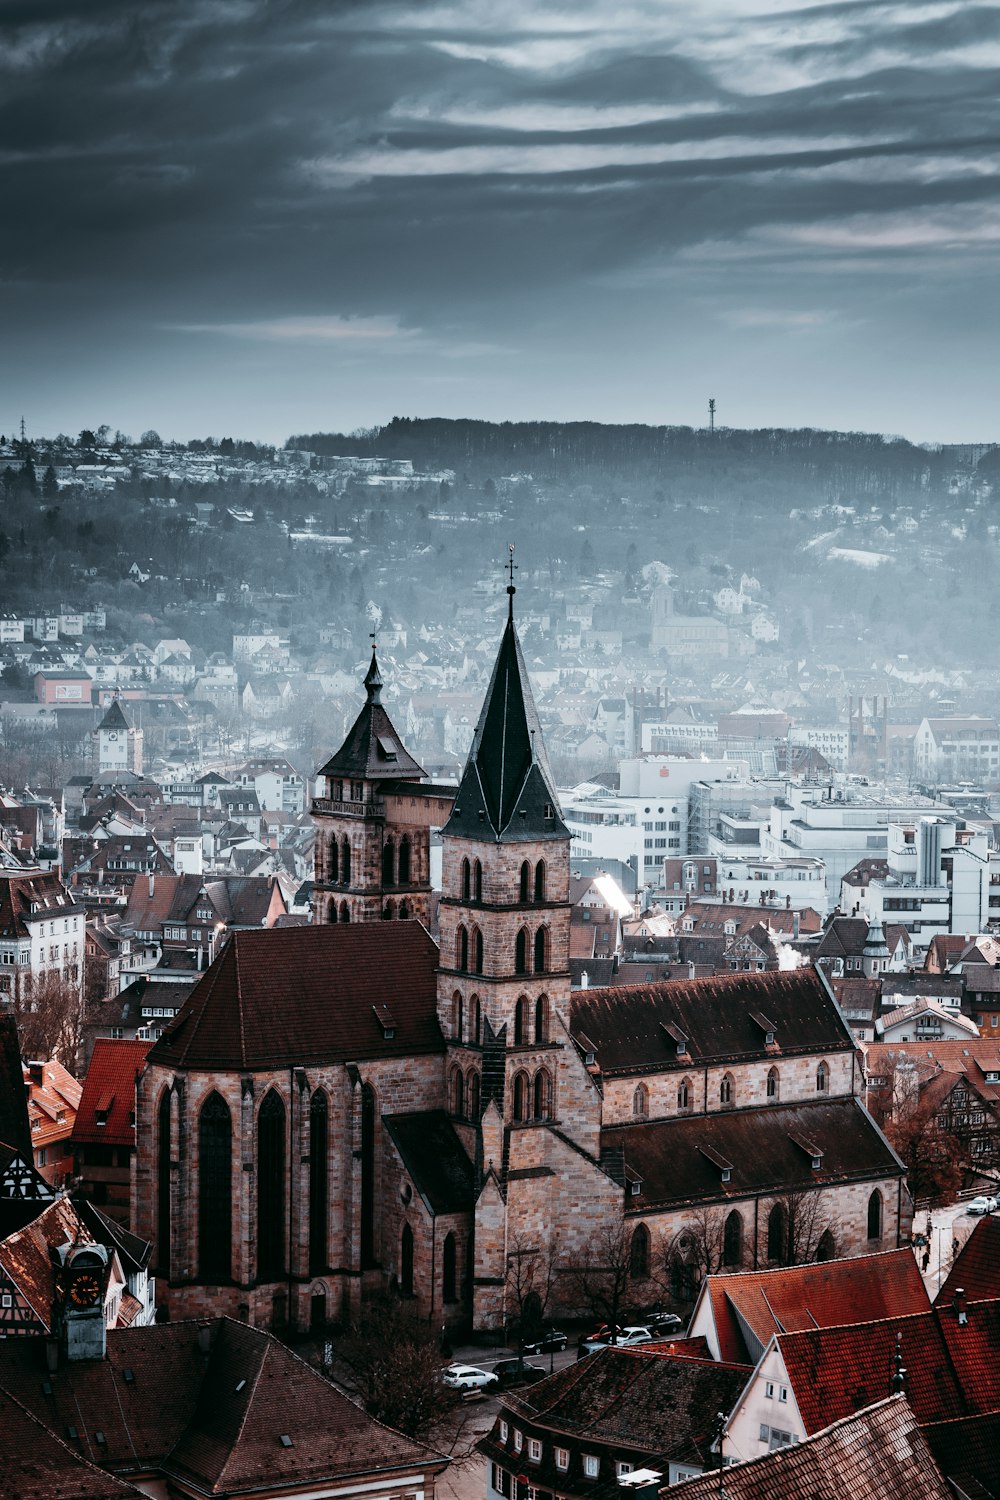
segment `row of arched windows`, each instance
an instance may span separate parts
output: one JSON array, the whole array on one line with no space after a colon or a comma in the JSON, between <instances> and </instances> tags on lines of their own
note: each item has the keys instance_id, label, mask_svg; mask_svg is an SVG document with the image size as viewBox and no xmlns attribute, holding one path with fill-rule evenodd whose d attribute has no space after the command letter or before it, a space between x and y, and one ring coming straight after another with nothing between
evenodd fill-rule
<instances>
[{"instance_id":1,"label":"row of arched windows","mask_svg":"<svg viewBox=\"0 0 1000 1500\"><path fill-rule=\"evenodd\" d=\"M349 838L345 835L339 839L335 836L331 837L328 847L326 878L327 882L350 885L352 868L352 852Z\"/></svg>"},{"instance_id":2,"label":"row of arched windows","mask_svg":"<svg viewBox=\"0 0 1000 1500\"><path fill-rule=\"evenodd\" d=\"M381 866L382 882L383 888L409 884L411 880L411 848L409 836L404 834L399 842L398 847L392 838L387 838L382 847Z\"/></svg>"},{"instance_id":3,"label":"row of arched windows","mask_svg":"<svg viewBox=\"0 0 1000 1500\"><path fill-rule=\"evenodd\" d=\"M455 966L460 972L482 974L484 963L484 946L482 932L477 926L470 931L464 924L459 924L456 934Z\"/></svg>"},{"instance_id":4,"label":"row of arched windows","mask_svg":"<svg viewBox=\"0 0 1000 1500\"><path fill-rule=\"evenodd\" d=\"M481 1003L478 995L472 994L466 1003L460 991L456 990L452 996L452 1038L458 1041L466 1041L474 1045L479 1045L481 1038Z\"/></svg>"},{"instance_id":5,"label":"row of arched windows","mask_svg":"<svg viewBox=\"0 0 1000 1500\"><path fill-rule=\"evenodd\" d=\"M410 908L408 904L405 900L399 902L398 908L393 900L389 899L386 903L382 912L382 920L389 920L397 919L402 920L407 920L410 915Z\"/></svg>"},{"instance_id":6,"label":"row of arched windows","mask_svg":"<svg viewBox=\"0 0 1000 1500\"><path fill-rule=\"evenodd\" d=\"M543 1045L549 1041L549 1004L547 996L539 995L532 1004L527 996L520 996L515 1004L513 1032L513 1045L517 1046L530 1044Z\"/></svg>"},{"instance_id":7,"label":"row of arched windows","mask_svg":"<svg viewBox=\"0 0 1000 1500\"><path fill-rule=\"evenodd\" d=\"M459 1298L457 1239L453 1232L449 1232L443 1241L441 1266L442 1288L442 1301L447 1304L457 1302ZM404 1222L400 1235L399 1280L399 1289L402 1296L409 1298L415 1296L414 1270L414 1236L410 1223ZM469 1257L466 1273L471 1277L471 1253L472 1243L471 1238L468 1245Z\"/></svg>"},{"instance_id":8,"label":"row of arched windows","mask_svg":"<svg viewBox=\"0 0 1000 1500\"><path fill-rule=\"evenodd\" d=\"M481 862L478 858L470 862L469 858L464 858L461 867L461 891L462 899L467 902L482 902L483 896L483 875Z\"/></svg>"},{"instance_id":9,"label":"row of arched windows","mask_svg":"<svg viewBox=\"0 0 1000 1500\"><path fill-rule=\"evenodd\" d=\"M539 860L534 867L534 871L526 859L521 863L519 881L519 899L522 904L526 904L532 899L536 902L543 902L546 898L546 868L544 860Z\"/></svg>"},{"instance_id":10,"label":"row of arched windows","mask_svg":"<svg viewBox=\"0 0 1000 1500\"><path fill-rule=\"evenodd\" d=\"M342 900L338 906L337 900L331 900L328 907L328 922L333 923L341 922L346 923L350 922L351 918L350 908L347 900Z\"/></svg>"},{"instance_id":11,"label":"row of arched windows","mask_svg":"<svg viewBox=\"0 0 1000 1500\"><path fill-rule=\"evenodd\" d=\"M515 950L514 973L520 975L529 973L529 953L533 960L533 972L538 973L546 972L548 965L548 929L543 926L536 929L533 941L527 928L522 928L518 931L515 942Z\"/></svg>"},{"instance_id":12,"label":"row of arched windows","mask_svg":"<svg viewBox=\"0 0 1000 1500\"><path fill-rule=\"evenodd\" d=\"M513 1081L512 1113L515 1121L521 1122L550 1120L553 1113L552 1080L547 1069L541 1068L535 1074L533 1080L524 1069L515 1075Z\"/></svg>"},{"instance_id":13,"label":"row of arched windows","mask_svg":"<svg viewBox=\"0 0 1000 1500\"><path fill-rule=\"evenodd\" d=\"M632 1116L639 1119L648 1117L650 1096L647 1086L641 1082L634 1090L632 1104ZM719 1102L721 1107L730 1107L736 1102L736 1082L734 1076L727 1072L720 1081L719 1092ZM678 1111L683 1112L691 1108L693 1089L690 1079L684 1078L677 1087L676 1106ZM780 1073L775 1066L769 1070L766 1080L766 1098L775 1101L780 1100ZM822 1060L818 1065L815 1077L816 1092L824 1093L829 1091L830 1070L826 1062Z\"/></svg>"},{"instance_id":14,"label":"row of arched windows","mask_svg":"<svg viewBox=\"0 0 1000 1500\"><path fill-rule=\"evenodd\" d=\"M458 1065L452 1068L450 1083L450 1103L452 1115L460 1119L467 1119L475 1123L480 1119L481 1089L479 1072L472 1067L466 1075Z\"/></svg>"},{"instance_id":15,"label":"row of arched windows","mask_svg":"<svg viewBox=\"0 0 1000 1500\"><path fill-rule=\"evenodd\" d=\"M214 1282L227 1281L232 1277L232 1116L228 1105L218 1092L212 1092L204 1102L198 1117L198 1272L201 1279ZM256 1239L257 1281L273 1281L284 1275L287 1267L286 1226L286 1107L280 1095L271 1088L262 1100L257 1120L256 1180L257 1198ZM309 1119L308 1250L310 1275L324 1271L328 1263L327 1219L328 1189L329 1109L326 1093L317 1089L310 1101ZM170 1142L171 1095L165 1090L158 1107L157 1176L157 1224L159 1265L168 1273L171 1225Z\"/></svg>"}]
</instances>

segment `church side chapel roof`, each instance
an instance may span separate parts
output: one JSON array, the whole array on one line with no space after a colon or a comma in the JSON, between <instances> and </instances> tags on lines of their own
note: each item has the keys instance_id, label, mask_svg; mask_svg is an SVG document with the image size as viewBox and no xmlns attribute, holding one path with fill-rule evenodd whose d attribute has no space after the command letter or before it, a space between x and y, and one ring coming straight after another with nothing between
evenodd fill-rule
<instances>
[{"instance_id":1,"label":"church side chapel roof","mask_svg":"<svg viewBox=\"0 0 1000 1500\"><path fill-rule=\"evenodd\" d=\"M746 1108L601 1129L601 1158L623 1151L626 1176L640 1179L640 1196L627 1201L636 1211L648 1212L659 1205L725 1200L829 1186L841 1182L903 1176L905 1169L869 1116L852 1096L827 1102ZM723 1181L724 1169L728 1169L730 1179Z\"/></svg>"},{"instance_id":2,"label":"church side chapel roof","mask_svg":"<svg viewBox=\"0 0 1000 1500\"><path fill-rule=\"evenodd\" d=\"M365 678L366 701L340 748L319 771L320 776L373 780L391 779L400 780L426 778L426 772L407 751L386 710L381 702L382 679L373 648L371 664Z\"/></svg>"},{"instance_id":3,"label":"church side chapel roof","mask_svg":"<svg viewBox=\"0 0 1000 1500\"><path fill-rule=\"evenodd\" d=\"M73 1127L72 1137L73 1143L104 1144L130 1147L135 1145L135 1076L142 1068L149 1045L148 1041L102 1038L96 1040Z\"/></svg>"},{"instance_id":4,"label":"church side chapel roof","mask_svg":"<svg viewBox=\"0 0 1000 1500\"><path fill-rule=\"evenodd\" d=\"M409 1056L444 1051L436 1006L437 947L419 921L339 924L236 932L194 988L180 1012L148 1054L148 1062L166 1066L215 1069L325 1064L364 1058ZM393 1025L387 1027L374 1007L390 1013Z\"/></svg>"},{"instance_id":5,"label":"church side chapel roof","mask_svg":"<svg viewBox=\"0 0 1000 1500\"><path fill-rule=\"evenodd\" d=\"M471 1211L475 1201L472 1163L460 1142L448 1115L441 1110L402 1115L384 1116L383 1121L416 1188L434 1215Z\"/></svg>"},{"instance_id":6,"label":"church side chapel roof","mask_svg":"<svg viewBox=\"0 0 1000 1500\"><path fill-rule=\"evenodd\" d=\"M562 820L545 749L541 727L511 609L454 806L445 830L451 835L476 839L491 835L503 841L533 841L549 838L568 839L568 830ZM552 808L552 816L546 817L546 807Z\"/></svg>"},{"instance_id":7,"label":"church side chapel roof","mask_svg":"<svg viewBox=\"0 0 1000 1500\"><path fill-rule=\"evenodd\" d=\"M106 1359L66 1364L52 1374L45 1371L44 1350L37 1341L19 1340L0 1345L0 1390L61 1436L71 1424L79 1433L83 1455L110 1468L159 1471L206 1495L294 1489L337 1477L424 1466L443 1468L448 1460L374 1420L268 1333L221 1317L210 1322L210 1353L200 1351L197 1323L188 1322L108 1331ZM98 1450L93 1432L102 1431L105 1441ZM44 1379L51 1386L51 1396L41 1391ZM59 1498L77 1491L53 1490ZM119 1493L108 1484L107 1496Z\"/></svg>"},{"instance_id":8,"label":"church side chapel roof","mask_svg":"<svg viewBox=\"0 0 1000 1500\"><path fill-rule=\"evenodd\" d=\"M818 975L811 967L791 971L725 974L714 977L580 991L571 996L571 1035L586 1034L599 1069L606 1077L685 1070L698 1064L792 1055L853 1049L855 1041Z\"/></svg>"}]
</instances>

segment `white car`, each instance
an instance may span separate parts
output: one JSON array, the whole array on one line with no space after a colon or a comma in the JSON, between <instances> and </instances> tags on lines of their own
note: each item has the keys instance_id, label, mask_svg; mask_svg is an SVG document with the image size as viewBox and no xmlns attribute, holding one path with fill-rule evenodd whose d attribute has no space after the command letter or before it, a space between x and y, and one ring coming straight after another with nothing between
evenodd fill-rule
<instances>
[{"instance_id":1,"label":"white car","mask_svg":"<svg viewBox=\"0 0 1000 1500\"><path fill-rule=\"evenodd\" d=\"M497 1376L480 1368L463 1364L452 1364L443 1371L442 1378L445 1385L452 1389L460 1391L492 1389L499 1384Z\"/></svg>"},{"instance_id":2,"label":"white car","mask_svg":"<svg viewBox=\"0 0 1000 1500\"><path fill-rule=\"evenodd\" d=\"M988 1195L979 1195L967 1204L966 1213L972 1215L980 1215L991 1214L997 1210L998 1202L996 1198Z\"/></svg>"},{"instance_id":3,"label":"white car","mask_svg":"<svg viewBox=\"0 0 1000 1500\"><path fill-rule=\"evenodd\" d=\"M654 1336L647 1327L627 1326L620 1330L614 1342L615 1347L630 1347L654 1341ZM582 1352L589 1353L611 1346L611 1335L607 1334L596 1338L586 1340L581 1346Z\"/></svg>"}]
</instances>

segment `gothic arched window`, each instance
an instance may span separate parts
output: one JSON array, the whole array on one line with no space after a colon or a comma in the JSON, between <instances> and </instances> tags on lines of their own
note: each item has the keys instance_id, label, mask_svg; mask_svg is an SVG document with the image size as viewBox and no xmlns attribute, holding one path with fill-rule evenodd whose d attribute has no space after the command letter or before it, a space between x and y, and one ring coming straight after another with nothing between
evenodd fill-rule
<instances>
[{"instance_id":1,"label":"gothic arched window","mask_svg":"<svg viewBox=\"0 0 1000 1500\"><path fill-rule=\"evenodd\" d=\"M399 920L407 920L409 917L409 909L407 904L405 901L401 901L399 906L398 915Z\"/></svg>"},{"instance_id":2,"label":"gothic arched window","mask_svg":"<svg viewBox=\"0 0 1000 1500\"><path fill-rule=\"evenodd\" d=\"M228 1280L231 1274L232 1175L231 1169L232 1137L231 1115L225 1100L214 1091L202 1107L199 1117L199 1145L198 1228L199 1276L206 1281Z\"/></svg>"},{"instance_id":3,"label":"gothic arched window","mask_svg":"<svg viewBox=\"0 0 1000 1500\"><path fill-rule=\"evenodd\" d=\"M821 1061L817 1067L816 1078L816 1092L827 1092L829 1085L829 1069L825 1061Z\"/></svg>"},{"instance_id":4,"label":"gothic arched window","mask_svg":"<svg viewBox=\"0 0 1000 1500\"><path fill-rule=\"evenodd\" d=\"M526 929L521 928L517 933L515 943L515 973L520 975L527 973L528 934Z\"/></svg>"},{"instance_id":5,"label":"gothic arched window","mask_svg":"<svg viewBox=\"0 0 1000 1500\"><path fill-rule=\"evenodd\" d=\"M545 973L547 966L547 939L548 935L546 927L540 927L535 934L534 945L534 973Z\"/></svg>"},{"instance_id":6,"label":"gothic arched window","mask_svg":"<svg viewBox=\"0 0 1000 1500\"><path fill-rule=\"evenodd\" d=\"M452 1039L459 1041L463 1040L463 998L460 991L455 990L452 997Z\"/></svg>"},{"instance_id":7,"label":"gothic arched window","mask_svg":"<svg viewBox=\"0 0 1000 1500\"><path fill-rule=\"evenodd\" d=\"M472 1069L467 1076L466 1085L467 1111L468 1118L474 1122L478 1121L480 1113L481 1091L480 1077L478 1072Z\"/></svg>"},{"instance_id":8,"label":"gothic arched window","mask_svg":"<svg viewBox=\"0 0 1000 1500\"><path fill-rule=\"evenodd\" d=\"M474 971L477 975L481 975L484 970L484 942L481 930L478 927L474 929Z\"/></svg>"},{"instance_id":9,"label":"gothic arched window","mask_svg":"<svg viewBox=\"0 0 1000 1500\"><path fill-rule=\"evenodd\" d=\"M457 1301L456 1246L455 1233L449 1232L445 1238L442 1250L442 1298L445 1303Z\"/></svg>"},{"instance_id":10,"label":"gothic arched window","mask_svg":"<svg viewBox=\"0 0 1000 1500\"><path fill-rule=\"evenodd\" d=\"M632 1109L633 1116L640 1118L646 1118L648 1114L649 1094L647 1087L641 1083L636 1086L633 1094Z\"/></svg>"},{"instance_id":11,"label":"gothic arched window","mask_svg":"<svg viewBox=\"0 0 1000 1500\"><path fill-rule=\"evenodd\" d=\"M456 939L456 966L460 972L467 972L468 968L469 947L468 940L468 932L464 924L460 924L457 930Z\"/></svg>"},{"instance_id":12,"label":"gothic arched window","mask_svg":"<svg viewBox=\"0 0 1000 1500\"><path fill-rule=\"evenodd\" d=\"M836 1258L836 1246L832 1230L828 1227L821 1236L817 1247L816 1258L818 1262L826 1262Z\"/></svg>"},{"instance_id":13,"label":"gothic arched window","mask_svg":"<svg viewBox=\"0 0 1000 1500\"><path fill-rule=\"evenodd\" d=\"M257 1190L257 1229L258 1281L276 1280L285 1270L285 1106L278 1093L272 1088L264 1098L258 1117Z\"/></svg>"},{"instance_id":14,"label":"gothic arched window","mask_svg":"<svg viewBox=\"0 0 1000 1500\"><path fill-rule=\"evenodd\" d=\"M395 908L393 900L386 901L386 903L382 913L382 920L392 920L395 915Z\"/></svg>"},{"instance_id":15,"label":"gothic arched window","mask_svg":"<svg viewBox=\"0 0 1000 1500\"><path fill-rule=\"evenodd\" d=\"M515 1077L513 1083L513 1118L518 1121L523 1121L528 1118L529 1098L529 1082L527 1074L520 1071Z\"/></svg>"},{"instance_id":16,"label":"gothic arched window","mask_svg":"<svg viewBox=\"0 0 1000 1500\"><path fill-rule=\"evenodd\" d=\"M346 885L349 885L351 881L351 847L348 838L344 836L341 846L341 882Z\"/></svg>"},{"instance_id":17,"label":"gothic arched window","mask_svg":"<svg viewBox=\"0 0 1000 1500\"><path fill-rule=\"evenodd\" d=\"M169 1278L170 1256L171 1195L170 1189L171 1131L171 1097L168 1088L162 1095L158 1111L157 1160L157 1256L156 1265Z\"/></svg>"},{"instance_id":18,"label":"gothic arched window","mask_svg":"<svg viewBox=\"0 0 1000 1500\"><path fill-rule=\"evenodd\" d=\"M544 860L540 860L536 865L534 875L534 898L536 902L541 902L545 900L546 880L546 868Z\"/></svg>"},{"instance_id":19,"label":"gothic arched window","mask_svg":"<svg viewBox=\"0 0 1000 1500\"><path fill-rule=\"evenodd\" d=\"M395 848L393 840L389 838L384 842L382 850L381 866L382 882L383 886L391 886L395 884Z\"/></svg>"},{"instance_id":20,"label":"gothic arched window","mask_svg":"<svg viewBox=\"0 0 1000 1500\"><path fill-rule=\"evenodd\" d=\"M469 1005L470 1017L470 1040L477 1045L481 1042L481 1003L478 995L473 995L470 999Z\"/></svg>"},{"instance_id":21,"label":"gothic arched window","mask_svg":"<svg viewBox=\"0 0 1000 1500\"><path fill-rule=\"evenodd\" d=\"M723 1256L723 1266L728 1267L737 1267L742 1264L743 1246L743 1218L737 1210L733 1210L727 1217L724 1227Z\"/></svg>"},{"instance_id":22,"label":"gothic arched window","mask_svg":"<svg viewBox=\"0 0 1000 1500\"><path fill-rule=\"evenodd\" d=\"M534 1042L540 1045L548 1042L548 1001L546 995L539 995L535 1003L534 1026Z\"/></svg>"},{"instance_id":23,"label":"gothic arched window","mask_svg":"<svg viewBox=\"0 0 1000 1500\"><path fill-rule=\"evenodd\" d=\"M519 892L519 899L522 904L526 904L529 900L529 896L531 873L529 862L525 860L522 863L520 869Z\"/></svg>"},{"instance_id":24,"label":"gothic arched window","mask_svg":"<svg viewBox=\"0 0 1000 1500\"><path fill-rule=\"evenodd\" d=\"M309 1131L309 1275L318 1275L326 1269L328 1258L327 1212L328 1184L328 1130L329 1114L327 1097L323 1089L317 1089L310 1100Z\"/></svg>"},{"instance_id":25,"label":"gothic arched window","mask_svg":"<svg viewBox=\"0 0 1000 1500\"><path fill-rule=\"evenodd\" d=\"M398 856L397 883L401 885L409 884L411 880L411 845L409 836L404 835L400 842Z\"/></svg>"},{"instance_id":26,"label":"gothic arched window","mask_svg":"<svg viewBox=\"0 0 1000 1500\"><path fill-rule=\"evenodd\" d=\"M690 1108L691 1090L690 1081L685 1077L678 1086L677 1091L677 1107L679 1111L686 1111Z\"/></svg>"},{"instance_id":27,"label":"gothic arched window","mask_svg":"<svg viewBox=\"0 0 1000 1500\"><path fill-rule=\"evenodd\" d=\"M528 1001L526 997L520 996L515 1004L513 1034L513 1042L515 1046L524 1045L526 1040L526 1016Z\"/></svg>"},{"instance_id":28,"label":"gothic arched window","mask_svg":"<svg viewBox=\"0 0 1000 1500\"><path fill-rule=\"evenodd\" d=\"M788 1243L788 1228L787 1213L782 1203L774 1203L768 1216L767 1249L768 1260L782 1264L786 1262Z\"/></svg>"},{"instance_id":29,"label":"gothic arched window","mask_svg":"<svg viewBox=\"0 0 1000 1500\"><path fill-rule=\"evenodd\" d=\"M734 1080L732 1074L726 1073L723 1077L720 1084L720 1104L727 1107L733 1103L734 1093Z\"/></svg>"},{"instance_id":30,"label":"gothic arched window","mask_svg":"<svg viewBox=\"0 0 1000 1500\"><path fill-rule=\"evenodd\" d=\"M327 879L332 883L336 883L338 879L339 867L339 847L338 840L335 836L330 839L328 849L328 860Z\"/></svg>"},{"instance_id":31,"label":"gothic arched window","mask_svg":"<svg viewBox=\"0 0 1000 1500\"><path fill-rule=\"evenodd\" d=\"M481 862L476 858L473 868L473 897L476 903L481 903L483 898L483 874Z\"/></svg>"},{"instance_id":32,"label":"gothic arched window","mask_svg":"<svg viewBox=\"0 0 1000 1500\"><path fill-rule=\"evenodd\" d=\"M650 1252L651 1244L649 1230L644 1224L638 1223L633 1231L629 1248L629 1273L632 1279L639 1280L647 1279L650 1273Z\"/></svg>"},{"instance_id":33,"label":"gothic arched window","mask_svg":"<svg viewBox=\"0 0 1000 1500\"><path fill-rule=\"evenodd\" d=\"M551 1079L547 1069L540 1069L534 1078L534 1104L533 1117L537 1120L548 1120L551 1116Z\"/></svg>"},{"instance_id":34,"label":"gothic arched window","mask_svg":"<svg viewBox=\"0 0 1000 1500\"><path fill-rule=\"evenodd\" d=\"M464 1076L460 1068L456 1066L452 1069L451 1086L451 1101L452 1113L458 1118L464 1118L465 1112L465 1085Z\"/></svg>"},{"instance_id":35,"label":"gothic arched window","mask_svg":"<svg viewBox=\"0 0 1000 1500\"><path fill-rule=\"evenodd\" d=\"M882 1236L883 1204L881 1192L876 1188L871 1194L868 1201L867 1218L867 1236L869 1240L879 1240Z\"/></svg>"},{"instance_id":36,"label":"gothic arched window","mask_svg":"<svg viewBox=\"0 0 1000 1500\"><path fill-rule=\"evenodd\" d=\"M768 1072L766 1084L766 1094L767 1098L777 1100L780 1096L780 1077L777 1067L772 1067Z\"/></svg>"},{"instance_id":37,"label":"gothic arched window","mask_svg":"<svg viewBox=\"0 0 1000 1500\"><path fill-rule=\"evenodd\" d=\"M414 1296L414 1238L412 1229L408 1223L404 1223L401 1234L400 1253L400 1290L403 1296L410 1297Z\"/></svg>"},{"instance_id":38,"label":"gothic arched window","mask_svg":"<svg viewBox=\"0 0 1000 1500\"><path fill-rule=\"evenodd\" d=\"M463 858L461 868L461 895L463 900L469 902L471 891L471 866L468 858Z\"/></svg>"},{"instance_id":39,"label":"gothic arched window","mask_svg":"<svg viewBox=\"0 0 1000 1500\"><path fill-rule=\"evenodd\" d=\"M350 909L347 902L343 901L340 906L339 919L341 923L349 923L351 919L350 916Z\"/></svg>"}]
</instances>

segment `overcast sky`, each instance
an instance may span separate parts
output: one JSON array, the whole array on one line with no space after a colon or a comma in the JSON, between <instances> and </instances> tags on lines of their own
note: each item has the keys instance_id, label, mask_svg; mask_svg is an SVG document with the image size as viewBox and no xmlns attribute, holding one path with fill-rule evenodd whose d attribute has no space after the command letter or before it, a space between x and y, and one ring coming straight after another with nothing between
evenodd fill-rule
<instances>
[{"instance_id":1,"label":"overcast sky","mask_svg":"<svg viewBox=\"0 0 1000 1500\"><path fill-rule=\"evenodd\" d=\"M750 4L750 0L473 0L343 3L332 0L0 0L0 431L23 416L35 434L109 423L130 432L283 438L290 432L372 425L395 414L702 423L712 394L725 424L877 429L927 441L1000 438L998 402L1000 199L1000 7L949 3Z\"/></svg>"}]
</instances>

